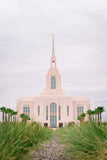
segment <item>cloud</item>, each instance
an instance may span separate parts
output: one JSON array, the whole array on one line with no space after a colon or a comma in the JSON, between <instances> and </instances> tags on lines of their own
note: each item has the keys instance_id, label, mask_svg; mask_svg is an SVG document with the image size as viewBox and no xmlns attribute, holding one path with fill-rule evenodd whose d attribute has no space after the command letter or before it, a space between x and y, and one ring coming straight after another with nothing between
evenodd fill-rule
<instances>
[{"instance_id":1,"label":"cloud","mask_svg":"<svg viewBox=\"0 0 107 160\"><path fill-rule=\"evenodd\" d=\"M45 1L41 0L38 1L32 0L30 2L27 0L20 1L22 0L11 0L9 1L1 1L0 4L0 106L5 105L10 107L15 108L16 104L16 99L22 96L38 96L44 90L45 86L45 77L49 67L50 67L50 60L52 48L52 39L51 35L53 31L55 34L55 49L57 60L57 65L62 77L62 88L67 92L69 96L75 96L83 95L88 96L91 100L92 107L99 105L103 105L107 108L107 97L106 99L107 91L107 69L106 65L107 53L107 34L106 30L107 26L107 1L93 0L82 1L78 0L77 1L71 0L66 1L62 0L49 0ZM103 120L107 120L105 114L106 116L107 110L103 116Z\"/></svg>"}]
</instances>

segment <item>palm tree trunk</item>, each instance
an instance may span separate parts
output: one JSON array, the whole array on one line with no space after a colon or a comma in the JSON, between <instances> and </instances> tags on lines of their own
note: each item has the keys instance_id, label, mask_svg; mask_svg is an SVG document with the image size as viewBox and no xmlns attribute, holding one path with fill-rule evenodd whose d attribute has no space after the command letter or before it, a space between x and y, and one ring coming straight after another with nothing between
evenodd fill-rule
<instances>
[{"instance_id":1,"label":"palm tree trunk","mask_svg":"<svg viewBox=\"0 0 107 160\"><path fill-rule=\"evenodd\" d=\"M7 122L7 114L5 112L5 122Z\"/></svg>"},{"instance_id":2,"label":"palm tree trunk","mask_svg":"<svg viewBox=\"0 0 107 160\"><path fill-rule=\"evenodd\" d=\"M94 114L93 116L93 123L94 121Z\"/></svg>"},{"instance_id":3,"label":"palm tree trunk","mask_svg":"<svg viewBox=\"0 0 107 160\"><path fill-rule=\"evenodd\" d=\"M101 111L100 113L100 127L101 125Z\"/></svg>"},{"instance_id":4,"label":"palm tree trunk","mask_svg":"<svg viewBox=\"0 0 107 160\"><path fill-rule=\"evenodd\" d=\"M2 119L4 123L4 111L3 113L3 116Z\"/></svg>"},{"instance_id":5,"label":"palm tree trunk","mask_svg":"<svg viewBox=\"0 0 107 160\"><path fill-rule=\"evenodd\" d=\"M11 124L12 122L12 114L11 116Z\"/></svg>"},{"instance_id":6,"label":"palm tree trunk","mask_svg":"<svg viewBox=\"0 0 107 160\"><path fill-rule=\"evenodd\" d=\"M98 124L99 122L99 112L98 114Z\"/></svg>"},{"instance_id":7,"label":"palm tree trunk","mask_svg":"<svg viewBox=\"0 0 107 160\"><path fill-rule=\"evenodd\" d=\"M16 114L15 116L15 123L16 121Z\"/></svg>"},{"instance_id":8,"label":"palm tree trunk","mask_svg":"<svg viewBox=\"0 0 107 160\"><path fill-rule=\"evenodd\" d=\"M89 121L91 121L91 115L89 115Z\"/></svg>"},{"instance_id":9,"label":"palm tree trunk","mask_svg":"<svg viewBox=\"0 0 107 160\"><path fill-rule=\"evenodd\" d=\"M95 123L97 119L96 114L95 113Z\"/></svg>"},{"instance_id":10,"label":"palm tree trunk","mask_svg":"<svg viewBox=\"0 0 107 160\"><path fill-rule=\"evenodd\" d=\"M8 120L10 123L10 112L8 115Z\"/></svg>"}]
</instances>

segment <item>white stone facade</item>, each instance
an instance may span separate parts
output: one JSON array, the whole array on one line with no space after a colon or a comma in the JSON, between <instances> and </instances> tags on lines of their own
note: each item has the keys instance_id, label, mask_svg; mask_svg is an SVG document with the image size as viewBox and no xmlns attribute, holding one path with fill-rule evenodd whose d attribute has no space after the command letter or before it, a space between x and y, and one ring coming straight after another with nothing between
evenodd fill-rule
<instances>
[{"instance_id":1,"label":"white stone facade","mask_svg":"<svg viewBox=\"0 0 107 160\"><path fill-rule=\"evenodd\" d=\"M20 120L20 114L23 113L30 115L31 121L35 121L40 123L42 126L46 125L52 128L56 128L61 126L65 126L70 122L78 122L77 117L84 112L85 114L90 108L90 99L89 99L85 97L68 97L64 92L61 87L61 76L56 66L56 59L54 49L54 37L53 40L53 48L51 60L51 65L49 69L48 73L46 76L46 88L42 94L38 97L21 97L21 98L17 100L17 110L18 112L17 119ZM89 119L86 116L85 120Z\"/></svg>"}]
</instances>

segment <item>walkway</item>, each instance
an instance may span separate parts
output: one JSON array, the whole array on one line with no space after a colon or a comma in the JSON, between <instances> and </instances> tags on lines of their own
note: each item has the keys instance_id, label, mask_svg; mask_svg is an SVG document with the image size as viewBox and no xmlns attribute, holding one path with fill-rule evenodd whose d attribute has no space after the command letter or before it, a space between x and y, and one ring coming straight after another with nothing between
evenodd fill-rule
<instances>
[{"instance_id":1,"label":"walkway","mask_svg":"<svg viewBox=\"0 0 107 160\"><path fill-rule=\"evenodd\" d=\"M31 152L31 156L34 157L30 160L70 160L72 159L68 159L66 155L64 153L64 145L60 143L60 142L58 137L55 133L52 138L49 142L42 144L42 148L41 146L38 150L34 151Z\"/></svg>"}]
</instances>

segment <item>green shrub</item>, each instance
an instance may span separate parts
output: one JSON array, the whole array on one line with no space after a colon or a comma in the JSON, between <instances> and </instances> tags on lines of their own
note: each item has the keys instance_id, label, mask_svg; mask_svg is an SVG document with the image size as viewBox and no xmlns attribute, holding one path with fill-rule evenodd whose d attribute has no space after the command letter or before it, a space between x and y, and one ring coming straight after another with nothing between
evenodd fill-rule
<instances>
[{"instance_id":1,"label":"green shrub","mask_svg":"<svg viewBox=\"0 0 107 160\"><path fill-rule=\"evenodd\" d=\"M68 127L73 127L71 126L75 125L75 122L69 122L68 125Z\"/></svg>"},{"instance_id":2,"label":"green shrub","mask_svg":"<svg viewBox=\"0 0 107 160\"><path fill-rule=\"evenodd\" d=\"M73 127L67 128L63 128L56 131L57 134L61 137L63 144L64 142L67 149L67 152L70 154L71 158L82 160L93 160L91 159L98 160L106 160L107 158L107 128L100 126L97 124L92 122L90 123L86 123L80 126L74 125Z\"/></svg>"},{"instance_id":3,"label":"green shrub","mask_svg":"<svg viewBox=\"0 0 107 160\"><path fill-rule=\"evenodd\" d=\"M43 142L44 141L49 139L51 135L52 131L52 130L48 128L44 128L39 125L40 124L34 123L27 124L19 123L15 123L11 124L7 123L3 123L1 124L0 125L0 160L18 160L22 160L22 159L25 155L25 154L29 152L29 151L32 147L36 147L38 144Z\"/></svg>"}]
</instances>

